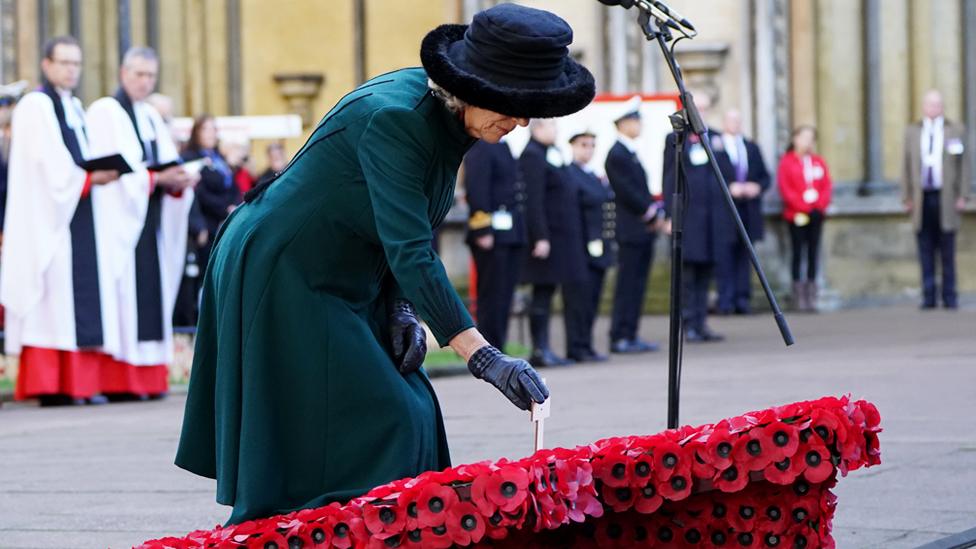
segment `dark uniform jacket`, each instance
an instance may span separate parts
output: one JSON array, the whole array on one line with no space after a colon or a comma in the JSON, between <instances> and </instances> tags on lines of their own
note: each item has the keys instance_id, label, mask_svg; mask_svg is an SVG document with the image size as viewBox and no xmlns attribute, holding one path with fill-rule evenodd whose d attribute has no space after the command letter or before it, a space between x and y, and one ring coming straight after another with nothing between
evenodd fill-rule
<instances>
[{"instance_id":1,"label":"dark uniform jacket","mask_svg":"<svg viewBox=\"0 0 976 549\"><path fill-rule=\"evenodd\" d=\"M566 167L567 176L572 180L579 190L582 226L582 245L589 264L600 269L607 269L612 265L614 254L615 209L613 191L594 174L586 171L574 162ZM589 249L593 241L600 241L602 250ZM598 250L603 252L595 255Z\"/></svg>"},{"instance_id":2,"label":"dark uniform jacket","mask_svg":"<svg viewBox=\"0 0 976 549\"><path fill-rule=\"evenodd\" d=\"M654 201L649 190L646 173L636 153L631 152L624 144L618 141L610 148L605 163L605 170L615 197L616 213L616 238L618 242L638 244L654 241L655 234L648 230L648 225L642 218Z\"/></svg>"},{"instance_id":3,"label":"dark uniform jacket","mask_svg":"<svg viewBox=\"0 0 976 549\"><path fill-rule=\"evenodd\" d=\"M200 180L195 189L195 200L199 206L199 211L202 215L211 240L214 236L219 226L228 216L228 207L241 203L242 195L240 189L234 182L233 175L229 172L225 174L214 166L205 166L200 173ZM205 157L201 151L187 150L181 155L184 161L192 161Z\"/></svg>"},{"instance_id":4,"label":"dark uniform jacket","mask_svg":"<svg viewBox=\"0 0 976 549\"><path fill-rule=\"evenodd\" d=\"M737 209L751 240L756 241L762 240L764 233L764 222L762 210L762 193L758 197L746 200L735 200ZM763 160L759 147L752 140L744 139L744 144L747 152L748 168L745 181L757 182L761 186L763 194L767 191L771 183L770 175ZM734 175L729 181L731 183L734 179ZM735 170L733 165L733 175Z\"/></svg>"},{"instance_id":5,"label":"dark uniform jacket","mask_svg":"<svg viewBox=\"0 0 976 549\"><path fill-rule=\"evenodd\" d=\"M530 140L519 159L519 170L527 190L527 216L529 255L523 273L523 282L535 284L559 284L581 280L586 263L583 251L578 244L583 238L579 218L579 202L578 189L567 177L563 166L555 165L548 160L549 148L534 140ZM547 259L531 258L531 249L539 240L549 240L551 250Z\"/></svg>"},{"instance_id":6,"label":"dark uniform jacket","mask_svg":"<svg viewBox=\"0 0 976 549\"><path fill-rule=\"evenodd\" d=\"M717 246L726 245L738 238L734 223L721 190L715 180L710 164L700 160L705 152L697 142L697 137L693 136L686 143L683 153L683 161L687 178L687 196L684 209L684 260L690 262L710 263L716 261ZM675 165L673 151L674 133L667 135L664 154L663 171L663 186L666 212L670 218L673 211L673 203ZM720 133L709 130L716 159L727 182L734 180L734 170L728 156L721 147ZM696 148L702 152L696 154Z\"/></svg>"},{"instance_id":7,"label":"dark uniform jacket","mask_svg":"<svg viewBox=\"0 0 976 549\"><path fill-rule=\"evenodd\" d=\"M505 143L491 144L479 141L464 156L464 182L469 210L469 217L467 239L470 245L474 238L493 233L495 245L517 246L526 244L526 229L524 217L525 201L525 191L524 184L518 175L518 162L512 155L510 147ZM512 228L507 230L492 229L492 215L503 210L511 216Z\"/></svg>"},{"instance_id":8,"label":"dark uniform jacket","mask_svg":"<svg viewBox=\"0 0 976 549\"><path fill-rule=\"evenodd\" d=\"M418 67L378 76L351 92L329 112L285 170L260 195L236 209L220 230L205 277L191 379L176 465L217 480L217 501L233 507L232 523L293 509L350 500L377 485L450 465L445 434L436 397L423 370L402 376L394 364L389 339L389 302L397 295L411 300L441 345L474 324L431 247L431 230L443 221L453 203L455 179L464 154L473 142L458 119L428 90L426 73Z\"/></svg>"}]
</instances>

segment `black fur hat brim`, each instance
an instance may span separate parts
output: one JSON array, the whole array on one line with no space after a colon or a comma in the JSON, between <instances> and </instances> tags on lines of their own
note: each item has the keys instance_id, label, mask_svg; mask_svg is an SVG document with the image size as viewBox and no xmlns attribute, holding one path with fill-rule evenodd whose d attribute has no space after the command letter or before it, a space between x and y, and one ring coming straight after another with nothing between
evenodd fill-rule
<instances>
[{"instance_id":1,"label":"black fur hat brim","mask_svg":"<svg viewBox=\"0 0 976 549\"><path fill-rule=\"evenodd\" d=\"M421 61L430 79L451 94L471 105L518 118L548 118L564 116L580 111L592 101L595 94L595 83L592 75L587 69L571 58L566 58L562 85L541 89L515 88L498 85L466 71L454 63L448 53L451 44L463 38L467 25L448 25L439 26L426 35L421 46Z\"/></svg>"}]
</instances>

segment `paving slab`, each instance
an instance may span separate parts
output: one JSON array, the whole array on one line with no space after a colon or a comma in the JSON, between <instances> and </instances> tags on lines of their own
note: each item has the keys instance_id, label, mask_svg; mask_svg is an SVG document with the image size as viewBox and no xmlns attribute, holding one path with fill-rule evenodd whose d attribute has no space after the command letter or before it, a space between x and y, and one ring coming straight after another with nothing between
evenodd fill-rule
<instances>
[{"instance_id":1,"label":"paving slab","mask_svg":"<svg viewBox=\"0 0 976 549\"><path fill-rule=\"evenodd\" d=\"M786 402L848 393L875 401L881 412L885 431L881 436L883 465L853 472L839 482L836 534L838 548L910 548L976 526L976 310L925 313L903 307L789 317L798 341L794 348L784 348L771 318L765 316L714 318L712 327L729 337L725 343L685 347L681 423L699 424ZM129 547L146 539L211 527L226 520L230 510L213 502L215 482L188 474L172 465L185 398L177 394L163 401L78 408L43 409L24 404L6 404L0 411L0 548ZM666 427L667 354L661 352L637 356L615 356L611 362L543 370L553 395L552 415L545 425L547 446L574 446L607 436L654 433ZM455 463L526 455L532 448L532 428L527 418L484 382L463 376L435 380ZM647 316L642 325L642 336L657 341L666 340L667 318ZM606 350L606 320L600 319L597 344ZM555 348L562 348L561 322L553 322Z\"/></svg>"}]
</instances>

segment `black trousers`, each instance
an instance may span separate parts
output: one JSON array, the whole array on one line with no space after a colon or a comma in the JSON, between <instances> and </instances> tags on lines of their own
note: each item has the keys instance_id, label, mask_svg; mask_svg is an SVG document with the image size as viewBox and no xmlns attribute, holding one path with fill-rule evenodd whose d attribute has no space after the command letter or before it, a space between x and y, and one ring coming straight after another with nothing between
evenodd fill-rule
<instances>
[{"instance_id":1,"label":"black trousers","mask_svg":"<svg viewBox=\"0 0 976 549\"><path fill-rule=\"evenodd\" d=\"M922 229L917 233L918 251L922 277L923 303L928 306L935 306L938 285L936 278L936 253L938 253L941 261L942 286L942 299L944 305L952 307L957 305L955 257L955 232L945 232L941 230L940 191L925 191L922 206Z\"/></svg>"},{"instance_id":2,"label":"black trousers","mask_svg":"<svg viewBox=\"0 0 976 549\"><path fill-rule=\"evenodd\" d=\"M620 242L618 254L618 270L613 302L613 309L610 336L612 341L636 339L649 275L653 259L654 239L649 242L638 244Z\"/></svg>"},{"instance_id":3,"label":"black trousers","mask_svg":"<svg viewBox=\"0 0 976 549\"><path fill-rule=\"evenodd\" d=\"M790 233L792 244L792 281L797 282L804 280L801 276L801 267L805 255L807 264L806 280L815 282L817 275L819 250L823 224L823 215L810 215L810 223L800 228L794 224L790 224Z\"/></svg>"},{"instance_id":4,"label":"black trousers","mask_svg":"<svg viewBox=\"0 0 976 549\"><path fill-rule=\"evenodd\" d=\"M479 330L489 343L499 349L503 349L507 340L508 326L515 289L520 276L524 257L524 246L495 245L491 250L484 250L476 246L471 247L477 275L477 325Z\"/></svg>"},{"instance_id":5,"label":"black trousers","mask_svg":"<svg viewBox=\"0 0 976 549\"><path fill-rule=\"evenodd\" d=\"M593 348L592 331L598 312L605 274L605 270L591 265L587 267L585 280L577 283L567 284L563 287L564 310L567 339L567 355L576 356L588 354Z\"/></svg>"},{"instance_id":6,"label":"black trousers","mask_svg":"<svg viewBox=\"0 0 976 549\"><path fill-rule=\"evenodd\" d=\"M682 284L683 292L682 317L686 330L694 329L700 331L705 328L708 308L708 291L713 272L714 263L685 262L682 269Z\"/></svg>"},{"instance_id":7,"label":"black trousers","mask_svg":"<svg viewBox=\"0 0 976 549\"><path fill-rule=\"evenodd\" d=\"M554 284L533 284L532 289L532 295L529 310L530 333L534 350L550 350L549 325L552 307L552 301L558 286Z\"/></svg>"},{"instance_id":8,"label":"black trousers","mask_svg":"<svg viewBox=\"0 0 976 549\"><path fill-rule=\"evenodd\" d=\"M715 267L716 284L718 292L718 310L724 312L749 311L751 298L751 278L752 270L746 248L737 237L733 242L717 246L718 255Z\"/></svg>"}]
</instances>

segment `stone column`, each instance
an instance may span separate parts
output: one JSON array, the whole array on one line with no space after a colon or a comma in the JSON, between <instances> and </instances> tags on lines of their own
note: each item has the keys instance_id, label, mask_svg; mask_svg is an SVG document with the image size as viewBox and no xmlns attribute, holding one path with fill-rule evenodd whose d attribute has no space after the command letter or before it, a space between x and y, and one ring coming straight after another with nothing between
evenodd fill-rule
<instances>
[{"instance_id":1,"label":"stone column","mask_svg":"<svg viewBox=\"0 0 976 549\"><path fill-rule=\"evenodd\" d=\"M0 77L5 84L18 80L19 76L17 57L17 3L13 0L0 0Z\"/></svg>"},{"instance_id":2,"label":"stone column","mask_svg":"<svg viewBox=\"0 0 976 549\"><path fill-rule=\"evenodd\" d=\"M864 5L865 79L865 126L864 139L867 150L867 172L859 191L860 196L869 193L868 183L880 181L883 177L882 121L881 80L881 21L880 16L882 9L881 0L865 0Z\"/></svg>"},{"instance_id":3,"label":"stone column","mask_svg":"<svg viewBox=\"0 0 976 549\"><path fill-rule=\"evenodd\" d=\"M944 98L947 119L961 120L963 112L963 76L961 7L958 0L932 0L927 2L909 2L911 7L909 36L911 41L911 54L913 79L912 106L913 118L921 118L921 97L929 88L939 89Z\"/></svg>"},{"instance_id":4,"label":"stone column","mask_svg":"<svg viewBox=\"0 0 976 549\"><path fill-rule=\"evenodd\" d=\"M964 73L965 97L965 121L968 137L969 157L971 161L971 173L973 177L973 184L976 188L976 0L964 0L963 16L964 20L964 41L965 63Z\"/></svg>"},{"instance_id":5,"label":"stone column","mask_svg":"<svg viewBox=\"0 0 976 549\"><path fill-rule=\"evenodd\" d=\"M757 0L755 6L755 76L756 126L754 135L771 170L775 168L779 156L787 145L791 131L790 64L790 8L787 0Z\"/></svg>"},{"instance_id":6,"label":"stone column","mask_svg":"<svg viewBox=\"0 0 976 549\"><path fill-rule=\"evenodd\" d=\"M816 41L818 52L816 80L807 84L817 87L817 111L819 126L818 149L827 161L834 181L861 181L865 175L864 110L863 92L864 84L862 34L862 3L846 0L824 0L817 3L816 24Z\"/></svg>"},{"instance_id":7,"label":"stone column","mask_svg":"<svg viewBox=\"0 0 976 549\"><path fill-rule=\"evenodd\" d=\"M912 118L912 106L914 102L911 79L909 15L908 0L883 0L882 7L878 14L880 34L880 87L881 107L880 112L881 132L873 137L881 144L883 169L881 178L888 181L898 181L901 177L903 160L904 134L906 125Z\"/></svg>"},{"instance_id":8,"label":"stone column","mask_svg":"<svg viewBox=\"0 0 976 549\"><path fill-rule=\"evenodd\" d=\"M627 25L631 24L627 17L627 12L620 8L609 8L605 10L607 17L607 48L608 58L607 67L608 73L606 81L608 86L608 90L612 93L624 93L632 90L628 90L628 71L627 60L628 56L627 41Z\"/></svg>"}]
</instances>

